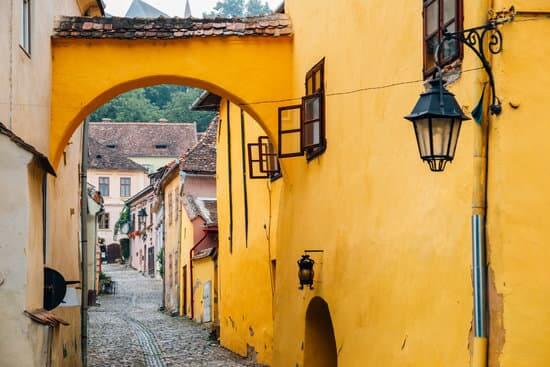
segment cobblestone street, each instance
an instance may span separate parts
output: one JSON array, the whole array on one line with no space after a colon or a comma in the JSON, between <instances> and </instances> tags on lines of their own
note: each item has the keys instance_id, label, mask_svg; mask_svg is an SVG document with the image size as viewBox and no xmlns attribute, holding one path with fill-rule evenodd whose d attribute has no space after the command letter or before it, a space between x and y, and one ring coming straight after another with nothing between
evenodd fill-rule
<instances>
[{"instance_id":1,"label":"cobblestone street","mask_svg":"<svg viewBox=\"0 0 550 367\"><path fill-rule=\"evenodd\" d=\"M117 265L108 265L102 270L118 283L116 295L102 295L99 299L100 306L89 308L89 349L88 358L90 367L158 367L185 366L196 367L201 366L224 367L255 366L256 365L220 347L218 342L208 340L208 330L204 327L180 317L171 317L157 310L161 302L162 290L162 281L145 277L136 271Z\"/></svg>"}]
</instances>

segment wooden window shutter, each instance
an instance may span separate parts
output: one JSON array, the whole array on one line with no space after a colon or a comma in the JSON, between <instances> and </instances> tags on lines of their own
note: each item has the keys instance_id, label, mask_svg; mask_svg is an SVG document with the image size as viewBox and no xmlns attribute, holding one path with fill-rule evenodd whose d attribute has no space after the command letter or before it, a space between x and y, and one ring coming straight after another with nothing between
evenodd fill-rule
<instances>
[{"instance_id":1,"label":"wooden window shutter","mask_svg":"<svg viewBox=\"0 0 550 367\"><path fill-rule=\"evenodd\" d=\"M303 156L304 152L302 134L302 105L294 105L292 106L280 107L278 110L278 140L279 138L278 154L279 158L286 158L299 156Z\"/></svg>"},{"instance_id":2,"label":"wooden window shutter","mask_svg":"<svg viewBox=\"0 0 550 367\"><path fill-rule=\"evenodd\" d=\"M249 175L250 179L264 179L269 178L269 174L261 171L261 161L260 146L260 142L256 143L248 143L248 157Z\"/></svg>"},{"instance_id":3,"label":"wooden window shutter","mask_svg":"<svg viewBox=\"0 0 550 367\"><path fill-rule=\"evenodd\" d=\"M274 150L273 145L267 136L260 136L258 140L259 147L260 169L261 173L267 173L271 177L276 174L280 173L278 158L277 154Z\"/></svg>"},{"instance_id":4,"label":"wooden window shutter","mask_svg":"<svg viewBox=\"0 0 550 367\"><path fill-rule=\"evenodd\" d=\"M303 103L302 132L302 147L306 150L323 147L324 142L324 115L323 117L324 110L323 103L324 105L323 93L319 93L304 97L303 98Z\"/></svg>"}]
</instances>

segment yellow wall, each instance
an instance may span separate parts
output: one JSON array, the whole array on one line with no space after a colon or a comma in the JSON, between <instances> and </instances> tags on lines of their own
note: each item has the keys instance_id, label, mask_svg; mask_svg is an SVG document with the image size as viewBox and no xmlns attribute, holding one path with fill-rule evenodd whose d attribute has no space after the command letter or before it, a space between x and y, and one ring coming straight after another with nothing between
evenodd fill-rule
<instances>
[{"instance_id":1,"label":"yellow wall","mask_svg":"<svg viewBox=\"0 0 550 367\"><path fill-rule=\"evenodd\" d=\"M203 305L204 289L204 284L209 281L211 282L210 294L211 302L211 321L217 321L214 317L214 299L215 301L214 285L216 277L214 261L211 256L200 259L193 260L193 281L194 303L194 320L200 322L204 322L204 309Z\"/></svg>"},{"instance_id":2,"label":"yellow wall","mask_svg":"<svg viewBox=\"0 0 550 367\"><path fill-rule=\"evenodd\" d=\"M293 40L226 40L205 38L180 41L54 41L55 55L50 155L58 162L61 148L84 115L115 95L134 87L169 82L203 87L239 103L302 97L306 72L324 57L328 151L309 163L303 158L283 159L284 180L273 183L270 206L265 181L249 184L250 225L248 242L244 240L241 153L238 108L231 112L232 129L233 191L228 192L226 142L227 118L223 103L218 160L218 183L220 242L220 317L222 345L244 355L248 344L256 350L258 361L278 367L304 366L305 311L315 295L326 301L333 321L339 366L466 366L470 364L472 309L470 222L473 170L472 166L473 122L464 124L454 162L441 174L432 174L420 160L410 123L404 120L424 88L422 80L422 1L349 0L343 4L328 0L287 0L285 8L293 20ZM546 240L549 234L546 157L548 73L543 68L550 54L546 40L550 19L539 19L502 26L505 51L493 58L497 87L505 108L501 116L492 119L489 149L488 238L491 298L490 367L543 366L548 364L549 313ZM460 78L449 87L468 112L478 100L485 76L472 52L466 49ZM306 249L323 250L316 254L316 281L314 290L297 290L297 261ZM280 102L244 106L267 130L270 137L276 137L276 108ZM490 1L464 2L465 28L485 23ZM525 11L548 10L545 1L532 0L521 3ZM233 249L229 252L229 194L233 195ZM271 244L278 243L277 250L269 255L264 225L269 229ZM106 76L100 80L86 71L93 66ZM277 259L277 274L270 274L272 257ZM511 3L495 0L493 5L497 10ZM140 67L126 68L135 59L143 60ZM107 58L118 60L116 64L102 63ZM271 312L273 288L275 312Z\"/></svg>"},{"instance_id":3,"label":"yellow wall","mask_svg":"<svg viewBox=\"0 0 550 367\"><path fill-rule=\"evenodd\" d=\"M289 97L289 90L291 38L251 37L237 38L202 37L178 40L132 40L128 41L110 40L81 40L53 39L53 81L50 135L50 156L55 163L59 162L62 149L73 132L85 117L114 97L131 89L159 84L181 84L210 90L220 95L229 96L241 103L257 102L267 100L281 100ZM273 107L278 104L253 104L245 107L254 117L262 116L260 122L276 127L277 114ZM106 59L119 60L115 63L104 63ZM220 64L219 57L224 54L224 62ZM247 75L246 82L241 78Z\"/></svg>"},{"instance_id":4,"label":"yellow wall","mask_svg":"<svg viewBox=\"0 0 550 367\"><path fill-rule=\"evenodd\" d=\"M241 128L241 117L240 108L232 103L230 108L232 183L233 209L233 234L230 233L229 218L228 145L227 146L228 118L226 101L222 100L220 114L220 131L217 147L217 187L219 230L219 289L220 329L222 345L244 356L249 345L257 354L257 362L270 364L272 360L273 326L272 299L275 275L271 271L271 260L276 260L274 230L278 213L278 200L280 188L283 184L284 177L272 183L268 180L250 180L247 173L248 211L249 215L248 240L246 239ZM258 123L245 113L245 152L247 143L257 142L258 135L266 135Z\"/></svg>"},{"instance_id":5,"label":"yellow wall","mask_svg":"<svg viewBox=\"0 0 550 367\"><path fill-rule=\"evenodd\" d=\"M506 51L494 58L498 91L503 99L504 109L502 115L494 119L490 137L489 158L488 237L490 269L493 279L491 283L493 289L492 330L496 337L492 339L495 352L490 355L493 366L544 366L550 362L549 338L550 332L550 282L547 271L550 255L546 248L550 234L550 223L547 213L550 197L547 190L550 176L545 168L550 150L547 139L549 128L547 118L548 93L544 87L550 80L550 74L541 70L540 65L547 63L550 52L550 45L540 39L550 30L550 19L528 15L518 17L516 22L503 27ZM518 10L533 9L536 1L527 1L517 6ZM549 3L539 1L540 6L550 11ZM527 22L521 22L526 19L534 19ZM510 103L520 108L512 108Z\"/></svg>"},{"instance_id":6,"label":"yellow wall","mask_svg":"<svg viewBox=\"0 0 550 367\"><path fill-rule=\"evenodd\" d=\"M163 184L164 200L164 217L165 239L164 246L165 267L164 265L165 273L164 279L165 285L165 303L167 312L178 311L178 300L180 295L179 290L179 278L181 271L179 244L181 223L181 208L176 208L176 194L179 196L180 182L179 169ZM169 218L169 209L172 208L171 221ZM171 197L172 205L169 205L168 201ZM170 268L170 259L172 259L172 265ZM179 212L176 218L176 210ZM177 200L180 204L182 200ZM168 274L171 270L172 274Z\"/></svg>"},{"instance_id":7,"label":"yellow wall","mask_svg":"<svg viewBox=\"0 0 550 367\"><path fill-rule=\"evenodd\" d=\"M193 224L190 220L183 206L181 210L182 218L181 217L182 224L181 231L180 270L181 268L179 283L180 281L180 310L179 308L180 315L186 316L190 316L190 299L191 293L189 272L190 268L189 263L189 252L195 244L194 241L194 231ZM183 267L186 266L186 283L184 287L184 278ZM186 309L184 309L184 297L186 298ZM184 296L184 290L187 294Z\"/></svg>"}]
</instances>

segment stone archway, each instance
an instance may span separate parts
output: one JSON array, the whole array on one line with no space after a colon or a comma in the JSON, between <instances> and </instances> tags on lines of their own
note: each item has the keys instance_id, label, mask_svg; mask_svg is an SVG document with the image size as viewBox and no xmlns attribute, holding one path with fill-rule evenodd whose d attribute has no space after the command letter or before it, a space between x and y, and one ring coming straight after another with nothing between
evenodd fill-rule
<instances>
[{"instance_id":1,"label":"stone archway","mask_svg":"<svg viewBox=\"0 0 550 367\"><path fill-rule=\"evenodd\" d=\"M52 100L50 134L50 157L56 166L69 139L85 118L100 106L116 96L133 89L160 84L178 84L205 89L237 103L262 125L272 138L276 137L277 121L277 107L290 97L292 74L292 43L290 21L285 15L278 14L262 18L211 20L207 21L171 18L148 19L65 17L60 19L56 25L52 43L53 62L52 81Z\"/></svg>"},{"instance_id":2,"label":"stone archway","mask_svg":"<svg viewBox=\"0 0 550 367\"><path fill-rule=\"evenodd\" d=\"M304 351L304 367L336 367L338 364L337 350L334 330L328 305L321 297L316 297L311 300L306 313L306 321Z\"/></svg>"}]
</instances>

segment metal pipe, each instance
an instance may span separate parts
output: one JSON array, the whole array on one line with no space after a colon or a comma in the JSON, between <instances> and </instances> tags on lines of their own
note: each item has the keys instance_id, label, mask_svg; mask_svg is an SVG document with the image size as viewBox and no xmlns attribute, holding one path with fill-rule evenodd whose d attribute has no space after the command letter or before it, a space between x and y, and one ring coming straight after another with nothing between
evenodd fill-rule
<instances>
[{"instance_id":1,"label":"metal pipe","mask_svg":"<svg viewBox=\"0 0 550 367\"><path fill-rule=\"evenodd\" d=\"M190 249L189 254L189 258L190 280L190 319L193 320L194 318L194 302L193 281L193 266L192 261L193 251L205 240L208 235L208 231L205 231L205 233L203 237Z\"/></svg>"},{"instance_id":2,"label":"metal pipe","mask_svg":"<svg viewBox=\"0 0 550 367\"><path fill-rule=\"evenodd\" d=\"M82 256L81 267L81 340L82 366L87 367L88 363L87 357L88 331L88 256L87 226L88 204L87 181L88 157L88 127L89 117L83 122L82 145L82 157L80 177L81 183L81 252Z\"/></svg>"}]
</instances>

